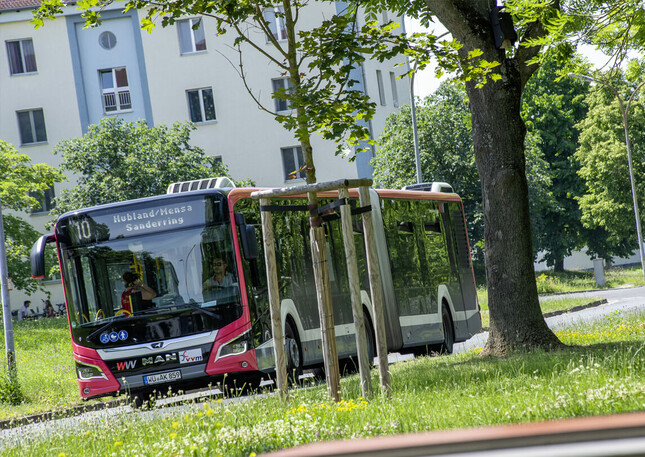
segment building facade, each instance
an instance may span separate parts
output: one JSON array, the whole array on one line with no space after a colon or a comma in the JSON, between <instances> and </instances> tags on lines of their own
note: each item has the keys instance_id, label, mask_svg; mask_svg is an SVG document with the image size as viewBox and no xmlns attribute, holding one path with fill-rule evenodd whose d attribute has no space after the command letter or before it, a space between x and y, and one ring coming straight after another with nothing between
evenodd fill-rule
<instances>
[{"instance_id":1,"label":"building facade","mask_svg":"<svg viewBox=\"0 0 645 457\"><path fill-rule=\"evenodd\" d=\"M36 30L30 22L36 0L0 0L0 85L0 137L31 157L33 163L42 162L59 167L62 158L51 153L54 147L61 140L82 136L90 126L107 116L119 116L128 121L145 119L149 125L171 124L177 121L193 121L198 128L191 135L191 143L204 149L208 155L221 158L234 179L252 178L261 186L281 186L294 182L286 176L302 163L302 154L295 136L277 123L272 115L260 109L245 88L235 64L240 58L234 49L232 33L218 37L214 20L204 17L187 17L166 28L159 27L150 33L140 29L140 14L135 10L122 14L123 2L115 2L102 12L102 26L86 29L76 6L65 7L64 15ZM407 62L402 59L386 62L366 61L354 75L360 86L377 105L377 111L369 126L375 139L382 130L387 116L409 101L409 78L398 78L408 70ZM271 96L276 90L288 87L289 81L257 51L245 49L242 54L248 87L263 105L282 114L289 113L289 106ZM318 181L371 176L370 152L361 153L353 163L335 154L336 145L314 136L313 145ZM343 2L312 2L303 12L299 25L304 30L311 29L343 7ZM287 39L279 16L273 11L264 11L277 41ZM41 233L49 219L45 204L42 210L25 217ZM54 280L48 285L54 304L64 300L60 283ZM18 309L26 297L14 290L11 297L12 309ZM69 181L55 185L49 198L62 188L74 186L74 177L69 175ZM41 294L31 298L33 308L42 308ZM383 13L382 21L403 20ZM274 52L270 43L266 43L266 52Z\"/></svg>"}]
</instances>

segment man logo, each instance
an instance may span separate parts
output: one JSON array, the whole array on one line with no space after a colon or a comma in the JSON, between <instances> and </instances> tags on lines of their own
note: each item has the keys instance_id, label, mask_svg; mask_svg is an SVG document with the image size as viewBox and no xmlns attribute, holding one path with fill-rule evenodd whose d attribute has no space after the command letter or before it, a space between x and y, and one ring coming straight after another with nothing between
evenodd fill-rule
<instances>
[{"instance_id":1,"label":"man logo","mask_svg":"<svg viewBox=\"0 0 645 457\"><path fill-rule=\"evenodd\" d=\"M163 347L164 346L164 342L155 342L150 345L151 348L155 349L159 349Z\"/></svg>"},{"instance_id":2,"label":"man logo","mask_svg":"<svg viewBox=\"0 0 645 457\"><path fill-rule=\"evenodd\" d=\"M167 362L177 362L178 358L177 353L169 353L164 355L159 355L151 357L142 358L142 366L154 365Z\"/></svg>"}]
</instances>

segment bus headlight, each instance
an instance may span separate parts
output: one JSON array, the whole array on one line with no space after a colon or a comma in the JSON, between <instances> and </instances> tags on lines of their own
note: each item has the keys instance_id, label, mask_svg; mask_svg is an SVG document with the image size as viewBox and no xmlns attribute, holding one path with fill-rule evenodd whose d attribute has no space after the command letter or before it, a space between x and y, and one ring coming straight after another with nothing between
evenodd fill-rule
<instances>
[{"instance_id":1,"label":"bus headlight","mask_svg":"<svg viewBox=\"0 0 645 457\"><path fill-rule=\"evenodd\" d=\"M97 379L108 379L104 372L98 366L90 364L80 362L76 361L76 367L77 375L78 379L82 380Z\"/></svg>"},{"instance_id":2,"label":"bus headlight","mask_svg":"<svg viewBox=\"0 0 645 457\"><path fill-rule=\"evenodd\" d=\"M251 332L249 331L241 335L228 342L223 344L219 349L217 359L218 359L230 356L242 354L249 350L252 346Z\"/></svg>"}]
</instances>

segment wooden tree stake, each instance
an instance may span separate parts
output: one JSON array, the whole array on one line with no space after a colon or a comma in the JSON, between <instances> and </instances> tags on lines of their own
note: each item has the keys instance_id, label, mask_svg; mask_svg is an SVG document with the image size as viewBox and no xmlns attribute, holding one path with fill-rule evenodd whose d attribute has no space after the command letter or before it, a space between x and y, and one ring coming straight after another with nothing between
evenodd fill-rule
<instances>
[{"instance_id":1,"label":"wooden tree stake","mask_svg":"<svg viewBox=\"0 0 645 457\"><path fill-rule=\"evenodd\" d=\"M281 315L281 310L275 250L274 235L271 212L266 211L262 211L261 216L263 231L263 238L268 285L268 292L270 308L271 325L273 338L277 388L281 397L284 401L288 401L288 382L286 366L284 337L282 328ZM260 199L261 206L268 206L271 202L267 199Z\"/></svg>"},{"instance_id":2,"label":"wooden tree stake","mask_svg":"<svg viewBox=\"0 0 645 457\"><path fill-rule=\"evenodd\" d=\"M331 397L337 402L341 400L340 373L336 343L330 280L329 275L329 269L324 227L312 225L310 232L312 256L320 320L324 363L328 390Z\"/></svg>"},{"instance_id":3,"label":"wooden tree stake","mask_svg":"<svg viewBox=\"0 0 645 457\"><path fill-rule=\"evenodd\" d=\"M363 224L365 239L373 312L375 336L377 348L377 353L379 364L379 370L381 386L382 391L389 395L391 391L390 384L390 378L388 364L388 355L384 315L384 303L378 255L376 248L376 244L372 219L372 212L363 213ZM359 187L360 204L363 207L371 205L369 189L366 185Z\"/></svg>"},{"instance_id":4,"label":"wooden tree stake","mask_svg":"<svg viewBox=\"0 0 645 457\"><path fill-rule=\"evenodd\" d=\"M372 392L368 350L368 346L366 335L362 299L361 301L360 284L353 231L353 226L351 212L351 208L349 204L345 204L340 207L343 237L344 241L350 290L353 318L355 326L355 333L361 383L362 394L364 398L369 398ZM349 192L345 187L338 190L339 199L349 200Z\"/></svg>"}]
</instances>

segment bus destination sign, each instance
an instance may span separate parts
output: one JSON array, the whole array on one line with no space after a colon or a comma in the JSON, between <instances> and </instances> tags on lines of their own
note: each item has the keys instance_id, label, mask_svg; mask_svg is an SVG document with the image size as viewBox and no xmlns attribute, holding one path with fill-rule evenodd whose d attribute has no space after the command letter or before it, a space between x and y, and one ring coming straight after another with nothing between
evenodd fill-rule
<instances>
[{"instance_id":1,"label":"bus destination sign","mask_svg":"<svg viewBox=\"0 0 645 457\"><path fill-rule=\"evenodd\" d=\"M148 209L129 211L112 215L112 227L117 229L126 236L132 234L180 227L187 221L198 223L203 223L203 217L201 221L191 221L194 214L193 204L183 204L181 205L169 205L162 207Z\"/></svg>"},{"instance_id":2,"label":"bus destination sign","mask_svg":"<svg viewBox=\"0 0 645 457\"><path fill-rule=\"evenodd\" d=\"M125 206L121 208L111 206L109 210L101 209L83 214L70 216L61 224L61 228L73 244L84 244L121 238L198 225L206 224L206 203L211 200L202 198L198 200L166 202L162 205L149 206L151 203Z\"/></svg>"}]
</instances>

